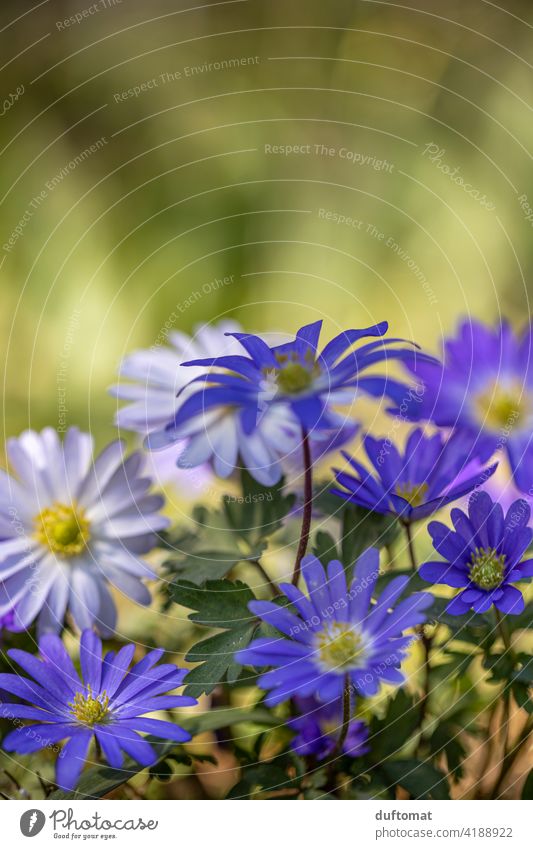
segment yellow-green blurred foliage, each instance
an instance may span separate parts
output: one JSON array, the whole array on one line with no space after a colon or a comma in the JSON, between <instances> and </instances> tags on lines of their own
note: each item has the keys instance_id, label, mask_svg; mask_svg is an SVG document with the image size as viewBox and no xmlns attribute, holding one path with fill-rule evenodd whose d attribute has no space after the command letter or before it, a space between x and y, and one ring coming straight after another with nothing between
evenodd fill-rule
<instances>
[{"instance_id":1,"label":"yellow-green blurred foliage","mask_svg":"<svg viewBox=\"0 0 533 849\"><path fill-rule=\"evenodd\" d=\"M323 315L327 332L388 318L394 335L406 335L437 351L440 336L464 313L491 319L503 312L519 322L527 316L533 233L518 197L533 198L531 155L533 16L530 2L509 2L504 11L487 2L415 0L413 8L381 2L303 0L214 3L192 12L185 3L116 1L66 26L64 21L91 4L60 2L34 4L4 0L2 7L2 97L25 90L0 119L1 245L5 245L28 210L32 214L9 251L1 250L0 356L3 367L4 435L58 421L58 374L65 380L69 422L92 428L101 441L112 436L113 402L105 392L125 351L159 341L166 322L188 331L197 323L232 314L250 329L287 331ZM274 145L300 145L301 153L267 152ZM214 279L234 275L229 285L212 285ZM87 155L86 151L101 138L100 148Z\"/></svg>"}]
</instances>

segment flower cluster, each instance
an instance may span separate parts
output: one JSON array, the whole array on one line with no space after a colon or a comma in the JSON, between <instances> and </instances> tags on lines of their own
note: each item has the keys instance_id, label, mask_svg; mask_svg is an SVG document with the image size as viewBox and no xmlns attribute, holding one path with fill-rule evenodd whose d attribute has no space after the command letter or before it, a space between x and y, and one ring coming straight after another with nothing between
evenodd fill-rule
<instances>
[{"instance_id":1,"label":"flower cluster","mask_svg":"<svg viewBox=\"0 0 533 849\"><path fill-rule=\"evenodd\" d=\"M319 438L325 432L339 432L343 422L332 406L338 404L351 404L357 391L363 391L375 397L386 395L398 401L407 390L405 386L387 377L365 374L372 365L389 360L400 360L409 365L413 359L432 360L399 339L382 340L389 328L386 322L364 329L343 331L319 351L318 346L322 323L318 321L300 328L293 340L272 346L259 336L238 332L228 334L240 344L242 353L196 358L186 361L183 366L203 369L203 374L193 378L187 388L186 396L166 425L148 437L147 444L155 450L186 439L190 441L179 462L186 467L204 463L213 456L217 473L224 476L233 472L240 454L244 464L259 482L275 484L282 475L281 456L293 450L300 440L302 430ZM366 337L378 337L378 341L369 342L354 350L354 345ZM197 383L201 388L191 392L191 386Z\"/></svg>"},{"instance_id":2,"label":"flower cluster","mask_svg":"<svg viewBox=\"0 0 533 849\"><path fill-rule=\"evenodd\" d=\"M142 768L158 761L155 745L144 733L168 742L167 752L191 739L180 724L147 715L198 704L196 698L222 684L259 687L267 709L285 702L286 724L293 734L283 757L328 761L324 781L331 783L331 765L340 759L346 771L369 753L373 738L360 715L369 715L376 695L390 700L390 687L415 691L404 670L411 652L423 657L425 689L421 697L419 749L423 744L430 693L433 638L423 628L430 615L439 629L436 596L412 587L421 580L444 587L447 628L452 616L476 617L485 627L491 609L511 667L509 682L518 703L528 699L528 677L501 618L522 613L526 604L517 583L532 578L530 503L533 499L533 377L530 330L517 338L506 323L492 329L475 322L462 323L457 337L445 341L443 363L402 339L387 337L388 323L344 331L320 346L321 321L302 326L291 339L256 336L228 321L197 328L193 339L175 332L167 345L133 353L122 362L112 395L128 403L116 412L116 427L136 433L143 446L128 455L122 442L114 441L95 457L92 437L71 426L62 440L56 430L27 431L6 443L10 471L0 472L0 629L3 641L13 643L24 630L39 644L39 657L14 647L4 655L30 677L11 671L0 672L1 717L16 723L1 742L5 751L26 755L63 743L56 765L56 783L67 793L75 789L93 743L94 757L119 770L126 754ZM218 631L192 649L186 660L200 665L189 671L161 661L163 649L144 651L130 643L117 648L115 588L136 604L149 605L153 598L146 582L158 580L157 557L145 559L161 545L171 548L164 497L153 490L146 459L160 450L180 474L195 468L205 477L231 478L244 495L227 495L209 530L218 534L215 545L202 547L200 527L179 529L176 538L185 556L169 582L171 600L194 611L192 621ZM364 432L353 411L361 394L393 404L409 427L404 444ZM270 535L283 527L287 549L297 522L298 533L291 583L273 579L260 559ZM440 558L417 564L412 524L425 535L424 520L449 507L451 524L432 520L426 529ZM389 529L406 535L407 548L392 554L385 568L375 513L388 515ZM346 465L337 464L324 486L331 509L315 495L314 476L318 462L341 448ZM61 637L66 627L79 634L79 672ZM238 577L243 563L262 574L258 595ZM504 486L525 494L509 503ZM313 537L313 517L328 525ZM411 568L395 569L408 550ZM338 517L345 537L331 538ZM113 649L105 652L100 638L114 638ZM483 645L494 646L493 632L486 632ZM354 443L361 433L365 461ZM388 374L390 362L407 377ZM303 489L300 510L291 507ZM372 718L372 736L383 718Z\"/></svg>"}]
</instances>

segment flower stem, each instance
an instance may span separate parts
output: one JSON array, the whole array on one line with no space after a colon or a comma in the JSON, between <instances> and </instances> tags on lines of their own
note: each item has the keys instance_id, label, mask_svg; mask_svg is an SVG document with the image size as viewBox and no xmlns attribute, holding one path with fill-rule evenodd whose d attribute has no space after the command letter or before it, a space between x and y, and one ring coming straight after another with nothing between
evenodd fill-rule
<instances>
[{"instance_id":1,"label":"flower stem","mask_svg":"<svg viewBox=\"0 0 533 849\"><path fill-rule=\"evenodd\" d=\"M511 640L509 632L507 625L498 608L494 607L495 615L498 629L502 638L505 648L509 653L511 661L515 659L514 651L512 647Z\"/></svg>"},{"instance_id":2,"label":"flower stem","mask_svg":"<svg viewBox=\"0 0 533 849\"><path fill-rule=\"evenodd\" d=\"M338 755L342 754L343 747L348 733L351 719L351 686L349 677L347 674L344 681L343 698L343 714L342 725L340 735L335 747L330 757L330 767Z\"/></svg>"},{"instance_id":3,"label":"flower stem","mask_svg":"<svg viewBox=\"0 0 533 849\"><path fill-rule=\"evenodd\" d=\"M430 660L433 638L426 635L423 625L419 625L416 629L424 651L424 679L422 695L420 700L419 713L419 718L420 726L422 727L427 714L431 684L430 671L431 673ZM411 527L410 523L406 522L404 524L411 564L414 572L417 572L418 568ZM421 733L420 744L423 744L424 739Z\"/></svg>"},{"instance_id":4,"label":"flower stem","mask_svg":"<svg viewBox=\"0 0 533 849\"><path fill-rule=\"evenodd\" d=\"M299 543L292 580L292 584L296 586L299 580L301 568L301 562L307 550L309 540L311 524L313 495L312 488L312 463L310 446L308 434L305 429L302 429L302 444L304 467L304 501L302 523Z\"/></svg>"},{"instance_id":5,"label":"flower stem","mask_svg":"<svg viewBox=\"0 0 533 849\"><path fill-rule=\"evenodd\" d=\"M337 745L337 749L339 753L342 753L343 746L347 736L351 718L351 707L350 684L349 676L346 675L343 693L343 722L340 736Z\"/></svg>"},{"instance_id":6,"label":"flower stem","mask_svg":"<svg viewBox=\"0 0 533 849\"><path fill-rule=\"evenodd\" d=\"M403 525L405 529L410 559L413 570L418 571L417 562L414 547L411 525L406 521Z\"/></svg>"}]
</instances>

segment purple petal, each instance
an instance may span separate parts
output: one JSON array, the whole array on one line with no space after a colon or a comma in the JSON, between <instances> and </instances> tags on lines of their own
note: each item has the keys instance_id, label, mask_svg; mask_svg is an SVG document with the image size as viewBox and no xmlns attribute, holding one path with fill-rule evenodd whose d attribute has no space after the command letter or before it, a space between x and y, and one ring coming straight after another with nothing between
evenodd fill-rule
<instances>
[{"instance_id":1,"label":"purple petal","mask_svg":"<svg viewBox=\"0 0 533 849\"><path fill-rule=\"evenodd\" d=\"M518 589L508 584L504 589L501 597L495 602L495 606L503 613L516 615L521 613L524 609L525 605L524 598Z\"/></svg>"},{"instance_id":2,"label":"purple petal","mask_svg":"<svg viewBox=\"0 0 533 849\"><path fill-rule=\"evenodd\" d=\"M76 786L82 769L85 763L88 749L94 733L91 730L77 729L71 738L64 746L56 762L56 783L65 791L73 790Z\"/></svg>"},{"instance_id":3,"label":"purple petal","mask_svg":"<svg viewBox=\"0 0 533 849\"><path fill-rule=\"evenodd\" d=\"M102 642L92 630L87 629L82 632L80 643L80 661L84 683L91 688L93 692L99 692L101 680L102 666Z\"/></svg>"}]
</instances>

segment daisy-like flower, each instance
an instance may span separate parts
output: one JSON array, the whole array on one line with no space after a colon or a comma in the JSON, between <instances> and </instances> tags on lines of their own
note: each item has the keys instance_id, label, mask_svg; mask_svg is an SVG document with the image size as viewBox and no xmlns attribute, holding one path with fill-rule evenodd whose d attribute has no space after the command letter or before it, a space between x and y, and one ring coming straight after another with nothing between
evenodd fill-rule
<instances>
[{"instance_id":1,"label":"daisy-like flower","mask_svg":"<svg viewBox=\"0 0 533 849\"><path fill-rule=\"evenodd\" d=\"M250 611L280 632L284 636L259 638L235 655L238 663L261 667L275 667L258 678L258 686L269 692L265 699L265 704L274 705L295 696L314 696L324 703L340 697L347 686L365 696L376 695L381 681L400 685L405 679L399 668L413 639L406 631L425 621L424 610L432 604L433 598L429 593L416 593L392 607L408 584L408 576L400 576L391 580L375 604L370 603L379 571L379 553L377 549L368 549L358 560L353 582L347 587L345 569L339 561L330 561L326 571L316 557L309 555L302 560L302 571L309 593L308 597L293 585L281 584L280 588L297 612L270 601L254 601L249 604Z\"/></svg>"},{"instance_id":2,"label":"daisy-like flower","mask_svg":"<svg viewBox=\"0 0 533 849\"><path fill-rule=\"evenodd\" d=\"M147 349L138 350L126 356L119 366L119 383L110 388L110 393L119 399L131 402L116 412L115 423L119 428L145 435L164 428L173 418L179 404L177 396L194 377L204 373L202 369L193 370L182 368L181 363L186 359L195 359L240 353L240 344L229 334L238 333L242 329L237 322L228 320L212 325L200 325L195 327L193 337L177 331L168 334L169 345L160 345Z\"/></svg>"},{"instance_id":3,"label":"daisy-like flower","mask_svg":"<svg viewBox=\"0 0 533 849\"><path fill-rule=\"evenodd\" d=\"M55 430L47 428L40 433L28 431L7 443L8 459L19 480L0 472L0 602L0 617L13 610L15 631L27 628L38 617L39 632L61 630L67 609L80 630L95 625L102 634L114 632L116 622L116 608L108 587L112 584L139 604L148 604L151 596L141 579L157 577L140 556L150 551L157 542L157 533L168 526L168 520L159 514L165 500L159 495L149 495L151 480L143 475L144 458L137 452L125 458L122 442L111 443L93 462L93 441L91 436L73 428L68 429L63 444Z\"/></svg>"},{"instance_id":4,"label":"daisy-like flower","mask_svg":"<svg viewBox=\"0 0 533 849\"><path fill-rule=\"evenodd\" d=\"M451 517L455 530L440 522L431 522L428 527L435 550L446 560L424 563L420 569L420 575L426 581L463 589L448 604L446 611L457 616L466 613L471 609L478 613L485 612L493 605L503 613L518 614L524 609L523 595L512 583L533 576L533 559L521 560L533 537L533 531L528 525L531 509L525 500L519 499L513 503L505 515L500 504L494 503L487 493L479 492L470 497L467 515L458 508L451 509Z\"/></svg>"},{"instance_id":5,"label":"daisy-like flower","mask_svg":"<svg viewBox=\"0 0 533 849\"><path fill-rule=\"evenodd\" d=\"M108 390L115 398L130 402L116 412L115 423L119 429L130 431L143 436L164 428L173 418L179 403L176 397L191 380L191 370L180 367L183 360L192 357L214 356L223 351L228 354L237 352L239 348L236 340L224 334L242 330L237 322L228 320L212 325L197 325L192 337L178 330L168 334L168 345L160 344L128 354L122 361L119 368L119 382ZM194 497L204 489L212 476L212 472L206 460L194 465L190 463L179 469L179 458L187 446L188 438L168 442L168 447L148 453L147 461L155 478L164 483L171 483L186 495ZM207 460L213 460L214 448Z\"/></svg>"},{"instance_id":6,"label":"daisy-like flower","mask_svg":"<svg viewBox=\"0 0 533 849\"><path fill-rule=\"evenodd\" d=\"M122 767L124 752L144 767L157 761L157 755L153 748L138 732L145 732L162 739L183 743L190 739L189 733L171 722L145 717L147 713L194 705L195 698L167 694L181 685L187 671L170 664L157 664L163 654L163 649L153 650L130 668L135 649L133 644L124 646L117 653L110 651L102 659L102 644L92 630L85 630L81 635L80 650L81 677L60 639L56 634L45 634L39 642L40 659L24 651L12 649L7 653L31 678L9 673L0 674L0 688L26 702L0 705L0 717L12 720L33 720L33 725L19 726L7 734L2 743L4 750L21 754L31 754L67 739L56 762L56 782L64 791L75 789L91 743L95 738L107 762L113 769Z\"/></svg>"},{"instance_id":7,"label":"daisy-like flower","mask_svg":"<svg viewBox=\"0 0 533 849\"><path fill-rule=\"evenodd\" d=\"M168 338L172 347L164 345L132 353L122 361L119 372L120 382L109 390L112 395L130 402L117 412L115 420L118 427L146 436L146 446L151 450L150 461L158 478L198 490L209 480L210 466L219 477L225 478L232 474L240 461L262 485L273 485L279 481L284 471L282 460L299 445L300 427L288 408L273 411L264 417L260 427L252 434L244 434L238 411L231 405L222 405L208 414L195 417L178 429L174 424L176 411L190 392L191 379L205 373L205 368L186 368L182 366L183 360L233 356L242 353L242 347L234 336L242 329L235 321L223 321L217 324L196 327L192 338L181 332L170 333Z\"/></svg>"},{"instance_id":8,"label":"daisy-like flower","mask_svg":"<svg viewBox=\"0 0 533 849\"><path fill-rule=\"evenodd\" d=\"M303 756L312 755L322 760L330 756L337 747L343 723L343 712L341 700L336 700L332 703L322 704L312 697L306 698L295 697L294 703L300 715L289 720L286 724L297 733L291 742L291 748L298 754ZM363 721L354 720L349 723L347 734L342 746L342 752L351 757L359 757L369 751L368 739L369 733L367 725Z\"/></svg>"},{"instance_id":9,"label":"daisy-like flower","mask_svg":"<svg viewBox=\"0 0 533 849\"><path fill-rule=\"evenodd\" d=\"M332 416L331 405L351 403L358 389L377 397L387 394L399 402L408 390L402 384L381 376L361 376L364 372L376 363L395 359L409 362L415 355L414 348L405 343L397 348L398 339L382 340L388 329L386 322L364 329L344 331L332 340L320 352L318 346L322 320L300 328L292 341L271 347L261 337L245 333L231 334L241 343L246 355L195 359L185 362L185 366L208 368L209 372L193 380L203 384L201 389L188 397L177 410L171 430L181 428L192 419L209 416L227 406L239 411L242 433L249 437L257 431L270 410L278 405L290 408L295 419L307 434L317 430L334 430L339 426L336 417ZM354 350L353 346L365 337L381 337L376 341L368 343ZM425 355L418 353L417 358L425 359Z\"/></svg>"},{"instance_id":10,"label":"daisy-like flower","mask_svg":"<svg viewBox=\"0 0 533 849\"><path fill-rule=\"evenodd\" d=\"M356 476L335 468L337 487L331 491L344 499L376 512L397 516L404 522L408 523L425 518L446 505L466 495L482 485L496 471L497 463L485 469L481 468L478 460L472 457L470 440L462 434L454 434L449 439L440 434L426 437L421 429L416 428L410 433L403 454L387 439L376 439L368 435L364 441L365 452L374 469L374 474L357 461L343 452L345 458L355 472Z\"/></svg>"},{"instance_id":11,"label":"daisy-like flower","mask_svg":"<svg viewBox=\"0 0 533 849\"><path fill-rule=\"evenodd\" d=\"M531 436L533 429L533 339L530 327L518 338L506 322L491 328L470 319L461 323L456 337L444 340L444 363L438 363L419 360L407 364L421 382L422 391L418 394L416 402L409 403L408 415L417 420L432 420L439 426L459 428L467 433L473 442L477 442L482 459L486 460L497 450L503 447L508 455L518 487L525 492L533 485L533 444Z\"/></svg>"}]
</instances>

